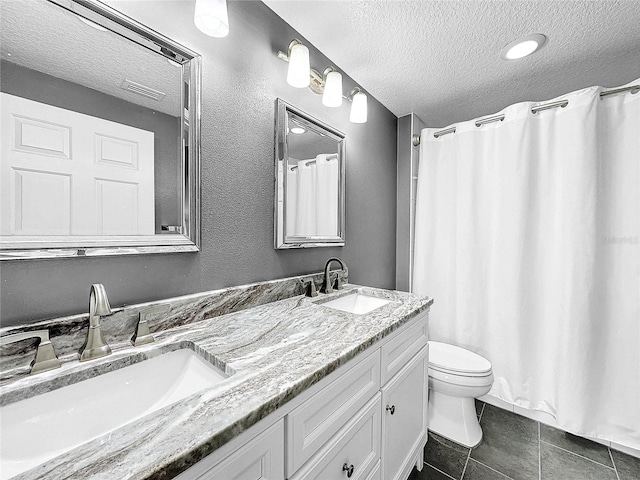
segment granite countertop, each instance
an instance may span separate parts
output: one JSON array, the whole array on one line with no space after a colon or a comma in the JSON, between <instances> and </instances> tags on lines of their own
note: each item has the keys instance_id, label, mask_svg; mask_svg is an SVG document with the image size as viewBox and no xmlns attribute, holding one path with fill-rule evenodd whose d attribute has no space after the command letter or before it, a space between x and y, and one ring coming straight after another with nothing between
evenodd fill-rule
<instances>
[{"instance_id":1,"label":"granite countertop","mask_svg":"<svg viewBox=\"0 0 640 480\"><path fill-rule=\"evenodd\" d=\"M0 387L0 396L21 396L29 390L29 396L47 389L62 377L76 380L94 375L104 366L129 363L132 355L152 356L181 347L191 348L231 375L226 380L61 455L14 478L19 479L124 479L171 478L191 466L378 341L430 306L433 299L409 293L347 285L344 290L312 298L300 295L153 334L157 340L149 345L116 349L109 357L85 363L67 363L60 369L20 379ZM350 293L354 288L392 301L366 315L355 315L325 307L320 303Z\"/></svg>"}]
</instances>

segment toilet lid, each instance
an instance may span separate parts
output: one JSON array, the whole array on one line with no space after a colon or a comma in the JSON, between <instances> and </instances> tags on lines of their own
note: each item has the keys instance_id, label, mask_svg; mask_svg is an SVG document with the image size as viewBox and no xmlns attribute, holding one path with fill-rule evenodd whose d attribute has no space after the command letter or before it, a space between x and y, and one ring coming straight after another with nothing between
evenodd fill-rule
<instances>
[{"instance_id":1,"label":"toilet lid","mask_svg":"<svg viewBox=\"0 0 640 480\"><path fill-rule=\"evenodd\" d=\"M463 348L441 342L429 341L429 367L440 371L460 374L477 375L489 374L492 368L491 364L488 360L481 356Z\"/></svg>"}]
</instances>

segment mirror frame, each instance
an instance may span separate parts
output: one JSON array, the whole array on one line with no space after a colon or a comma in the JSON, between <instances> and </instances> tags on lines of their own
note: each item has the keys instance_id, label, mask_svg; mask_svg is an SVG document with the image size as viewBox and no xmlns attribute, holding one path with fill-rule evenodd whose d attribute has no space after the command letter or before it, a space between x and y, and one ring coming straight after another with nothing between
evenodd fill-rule
<instances>
[{"instance_id":1,"label":"mirror frame","mask_svg":"<svg viewBox=\"0 0 640 480\"><path fill-rule=\"evenodd\" d=\"M133 236L34 236L17 240L9 236L0 237L0 260L17 260L164 253L199 251L201 242L200 219L200 193L201 189L200 168L201 65L200 55L97 0L47 0L56 5L106 28L117 34L173 61L182 65L183 89L181 93L182 129L182 147L181 152L182 176L179 180L181 188L182 219L176 233Z\"/></svg>"},{"instance_id":2,"label":"mirror frame","mask_svg":"<svg viewBox=\"0 0 640 480\"><path fill-rule=\"evenodd\" d=\"M346 135L338 130L278 98L276 102L275 135L275 183L274 210L274 249L283 249L344 246L346 242L346 230L345 226L346 212ZM285 229L286 223L286 182L288 177L284 174L288 157L288 149L287 138L289 115L295 116L297 121L315 130L322 130L324 134L335 139L338 143L339 179L338 219L338 235L334 237L326 236L300 236L286 235ZM282 210L278 207L282 198Z\"/></svg>"}]
</instances>

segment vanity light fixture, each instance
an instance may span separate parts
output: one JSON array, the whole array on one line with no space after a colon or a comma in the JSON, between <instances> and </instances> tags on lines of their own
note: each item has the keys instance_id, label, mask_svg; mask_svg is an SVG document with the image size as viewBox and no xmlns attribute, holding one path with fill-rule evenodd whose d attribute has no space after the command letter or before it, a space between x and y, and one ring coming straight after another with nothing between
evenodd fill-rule
<instances>
[{"instance_id":1,"label":"vanity light fixture","mask_svg":"<svg viewBox=\"0 0 640 480\"><path fill-rule=\"evenodd\" d=\"M342 75L332 67L328 67L324 72L323 79L324 77L324 89L322 99L323 105L334 108L342 106Z\"/></svg>"},{"instance_id":2,"label":"vanity light fixture","mask_svg":"<svg viewBox=\"0 0 640 480\"><path fill-rule=\"evenodd\" d=\"M308 87L314 93L322 96L323 105L334 108L342 105L343 97L352 102L350 117L351 123L367 123L367 96L359 87L355 87L347 98L343 96L342 74L333 67L327 67L322 74L310 67L309 52L308 48L302 44L300 40L294 39L290 43L286 53L282 51L277 52L278 58L289 63L287 78L287 83L292 86L298 88Z\"/></svg>"},{"instance_id":3,"label":"vanity light fixture","mask_svg":"<svg viewBox=\"0 0 640 480\"><path fill-rule=\"evenodd\" d=\"M350 113L349 121L352 123L366 123L368 114L367 100L367 96L360 88L356 87L351 92L347 98L352 102Z\"/></svg>"},{"instance_id":4,"label":"vanity light fixture","mask_svg":"<svg viewBox=\"0 0 640 480\"><path fill-rule=\"evenodd\" d=\"M199 30L208 36L221 38L227 36L229 32L229 24L227 6L226 0L196 0L194 18L194 23Z\"/></svg>"},{"instance_id":5,"label":"vanity light fixture","mask_svg":"<svg viewBox=\"0 0 640 480\"><path fill-rule=\"evenodd\" d=\"M535 34L531 34L511 42L501 49L501 58L505 60L516 60L524 57L530 55L541 48L546 42L546 36L542 34L537 33Z\"/></svg>"}]
</instances>

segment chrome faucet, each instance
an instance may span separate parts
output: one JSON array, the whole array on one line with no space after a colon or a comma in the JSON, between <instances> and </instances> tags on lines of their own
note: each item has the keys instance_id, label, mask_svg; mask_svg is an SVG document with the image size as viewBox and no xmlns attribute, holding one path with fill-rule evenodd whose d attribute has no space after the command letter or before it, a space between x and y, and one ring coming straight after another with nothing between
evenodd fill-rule
<instances>
[{"instance_id":1,"label":"chrome faucet","mask_svg":"<svg viewBox=\"0 0 640 480\"><path fill-rule=\"evenodd\" d=\"M92 284L90 291L90 298L89 327L84 345L80 348L80 361L86 361L102 357L111 354L111 350L104 337L101 327L101 316L111 314L111 310L104 286L101 284Z\"/></svg>"},{"instance_id":2,"label":"chrome faucet","mask_svg":"<svg viewBox=\"0 0 640 480\"><path fill-rule=\"evenodd\" d=\"M337 257L332 257L325 263L323 286L322 284L321 292L326 293L332 293L334 289L339 290L343 288L342 282L339 271L336 275L335 287L331 279L331 274L329 269L332 262L338 262L341 266L342 271L344 276L348 273L348 269L344 261Z\"/></svg>"},{"instance_id":3,"label":"chrome faucet","mask_svg":"<svg viewBox=\"0 0 640 480\"><path fill-rule=\"evenodd\" d=\"M38 373L58 368L61 366L49 337L49 330L37 330L7 335L0 337L0 346L3 346L24 340L34 338L40 338L40 341L36 348L36 354L34 359L31 364L30 374Z\"/></svg>"}]
</instances>

